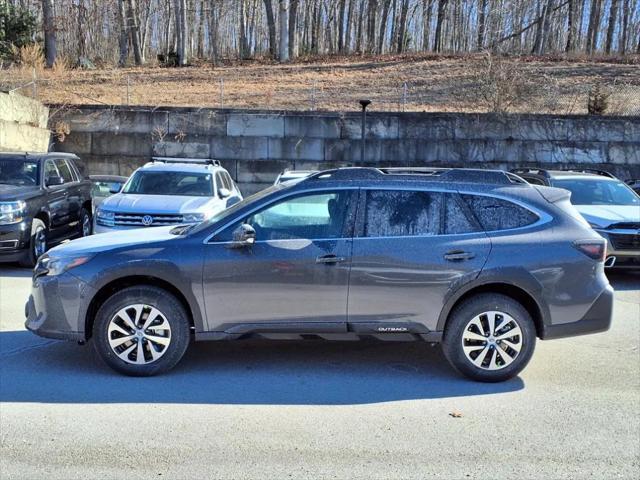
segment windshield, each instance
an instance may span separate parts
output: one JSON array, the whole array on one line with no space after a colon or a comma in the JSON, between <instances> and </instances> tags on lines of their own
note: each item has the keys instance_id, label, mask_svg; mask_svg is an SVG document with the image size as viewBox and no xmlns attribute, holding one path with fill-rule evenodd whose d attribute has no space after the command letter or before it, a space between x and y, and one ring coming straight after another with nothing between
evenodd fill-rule
<instances>
[{"instance_id":1,"label":"windshield","mask_svg":"<svg viewBox=\"0 0 640 480\"><path fill-rule=\"evenodd\" d=\"M132 176L123 189L123 193L128 194L164 195L187 196L214 196L213 190L212 175L208 173L169 171L147 171L139 170Z\"/></svg>"},{"instance_id":2,"label":"windshield","mask_svg":"<svg viewBox=\"0 0 640 480\"><path fill-rule=\"evenodd\" d=\"M590 179L586 180L576 179L562 179L555 180L553 186L566 189L572 192L571 203L575 205L608 205L627 206L640 205L640 197L622 182L606 180L594 180Z\"/></svg>"},{"instance_id":3,"label":"windshield","mask_svg":"<svg viewBox=\"0 0 640 480\"><path fill-rule=\"evenodd\" d=\"M0 160L0 184L5 184L19 186L37 186L39 183L39 167L38 162L16 158L14 159L4 159Z\"/></svg>"}]
</instances>

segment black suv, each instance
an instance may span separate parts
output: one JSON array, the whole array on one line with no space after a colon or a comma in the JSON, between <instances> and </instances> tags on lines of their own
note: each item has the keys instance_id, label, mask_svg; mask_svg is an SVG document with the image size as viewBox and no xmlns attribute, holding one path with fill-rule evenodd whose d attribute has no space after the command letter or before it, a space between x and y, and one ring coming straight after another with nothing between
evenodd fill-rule
<instances>
[{"instance_id":1,"label":"black suv","mask_svg":"<svg viewBox=\"0 0 640 480\"><path fill-rule=\"evenodd\" d=\"M91 231L91 182L83 178L75 162L78 158L74 155L62 153L0 153L0 262L19 262L24 266L34 266L39 256L43 254L50 245L68 238L90 235Z\"/></svg>"},{"instance_id":2,"label":"black suv","mask_svg":"<svg viewBox=\"0 0 640 480\"><path fill-rule=\"evenodd\" d=\"M151 375L172 368L184 354L192 336L197 340L230 340L252 335L303 338L308 335L338 340L372 335L385 340L422 340L442 343L445 355L460 372L482 381L500 381L519 373L530 359L537 337L545 339L603 331L610 326L614 293L604 273L605 241L589 227L570 204L567 190L531 186L515 175L499 171L347 168L317 173L304 179L278 184L240 202L200 224L128 230L76 240L53 249L36 264L31 296L26 306L27 328L42 336L86 342L90 337L100 355L112 368L129 375Z\"/></svg>"}]
</instances>

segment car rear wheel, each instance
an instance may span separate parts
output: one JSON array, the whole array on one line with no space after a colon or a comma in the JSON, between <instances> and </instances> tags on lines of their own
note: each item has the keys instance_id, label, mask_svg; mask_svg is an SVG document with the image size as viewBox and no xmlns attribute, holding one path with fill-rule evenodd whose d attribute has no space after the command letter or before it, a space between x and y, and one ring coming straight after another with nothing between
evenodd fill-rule
<instances>
[{"instance_id":1,"label":"car rear wheel","mask_svg":"<svg viewBox=\"0 0 640 480\"><path fill-rule=\"evenodd\" d=\"M42 220L35 218L32 222L30 239L28 251L24 259L19 263L25 267L34 267L39 257L43 255L47 250L48 247L47 242L48 231L46 225Z\"/></svg>"},{"instance_id":2,"label":"car rear wheel","mask_svg":"<svg viewBox=\"0 0 640 480\"><path fill-rule=\"evenodd\" d=\"M175 296L160 288L149 286L136 286L124 289L114 294L103 303L96 316L93 332L94 345L99 355L110 367L123 374L134 376L150 376L168 371L178 363L186 351L190 337L190 329L188 316L184 308Z\"/></svg>"},{"instance_id":3,"label":"car rear wheel","mask_svg":"<svg viewBox=\"0 0 640 480\"><path fill-rule=\"evenodd\" d=\"M443 341L443 350L446 357L455 369L466 376L475 380L486 382L499 382L514 377L526 367L534 351L536 336L535 328L531 316L521 304L509 297L499 294L480 294L466 300L453 311L448 320Z\"/></svg>"}]
</instances>

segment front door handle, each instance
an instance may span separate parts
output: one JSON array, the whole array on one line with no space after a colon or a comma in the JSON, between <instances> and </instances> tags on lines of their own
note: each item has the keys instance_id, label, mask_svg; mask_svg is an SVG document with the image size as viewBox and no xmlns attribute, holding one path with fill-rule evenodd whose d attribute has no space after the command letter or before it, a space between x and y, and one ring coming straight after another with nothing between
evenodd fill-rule
<instances>
[{"instance_id":1,"label":"front door handle","mask_svg":"<svg viewBox=\"0 0 640 480\"><path fill-rule=\"evenodd\" d=\"M458 251L450 251L450 252L445 253L444 258L449 261L460 261L472 259L475 257L475 254L470 252Z\"/></svg>"},{"instance_id":2,"label":"front door handle","mask_svg":"<svg viewBox=\"0 0 640 480\"><path fill-rule=\"evenodd\" d=\"M327 254L329 255L318 256L316 259L316 263L319 264L334 264L346 261L345 257L341 257L337 256L334 254Z\"/></svg>"}]
</instances>

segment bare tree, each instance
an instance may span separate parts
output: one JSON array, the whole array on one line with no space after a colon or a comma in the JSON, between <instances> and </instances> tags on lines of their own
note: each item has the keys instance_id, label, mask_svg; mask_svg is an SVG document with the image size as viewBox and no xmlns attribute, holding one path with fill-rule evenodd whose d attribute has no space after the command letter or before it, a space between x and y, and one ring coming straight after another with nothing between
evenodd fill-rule
<instances>
[{"instance_id":1,"label":"bare tree","mask_svg":"<svg viewBox=\"0 0 640 480\"><path fill-rule=\"evenodd\" d=\"M276 32L275 18L273 9L272 0L263 0L266 13L267 22L269 37L269 50L272 57L275 58L277 57Z\"/></svg>"},{"instance_id":2,"label":"bare tree","mask_svg":"<svg viewBox=\"0 0 640 480\"><path fill-rule=\"evenodd\" d=\"M445 20L447 5L449 0L438 0L438 11L433 50L437 52L441 52L443 48L443 40L442 36L443 24Z\"/></svg>"},{"instance_id":3,"label":"bare tree","mask_svg":"<svg viewBox=\"0 0 640 480\"><path fill-rule=\"evenodd\" d=\"M611 0L606 40L605 45L605 53L610 54L612 49L614 37L614 33L616 25L618 19L618 15L620 0Z\"/></svg>"},{"instance_id":4,"label":"bare tree","mask_svg":"<svg viewBox=\"0 0 640 480\"><path fill-rule=\"evenodd\" d=\"M289 6L287 0L279 0L279 17L280 31L279 54L279 58L280 62L289 62L289 35L288 31L289 25Z\"/></svg>"},{"instance_id":5,"label":"bare tree","mask_svg":"<svg viewBox=\"0 0 640 480\"><path fill-rule=\"evenodd\" d=\"M47 67L50 68L54 65L57 54L56 29L54 13L54 0L42 0L43 18L43 27L45 39L45 58Z\"/></svg>"}]
</instances>

